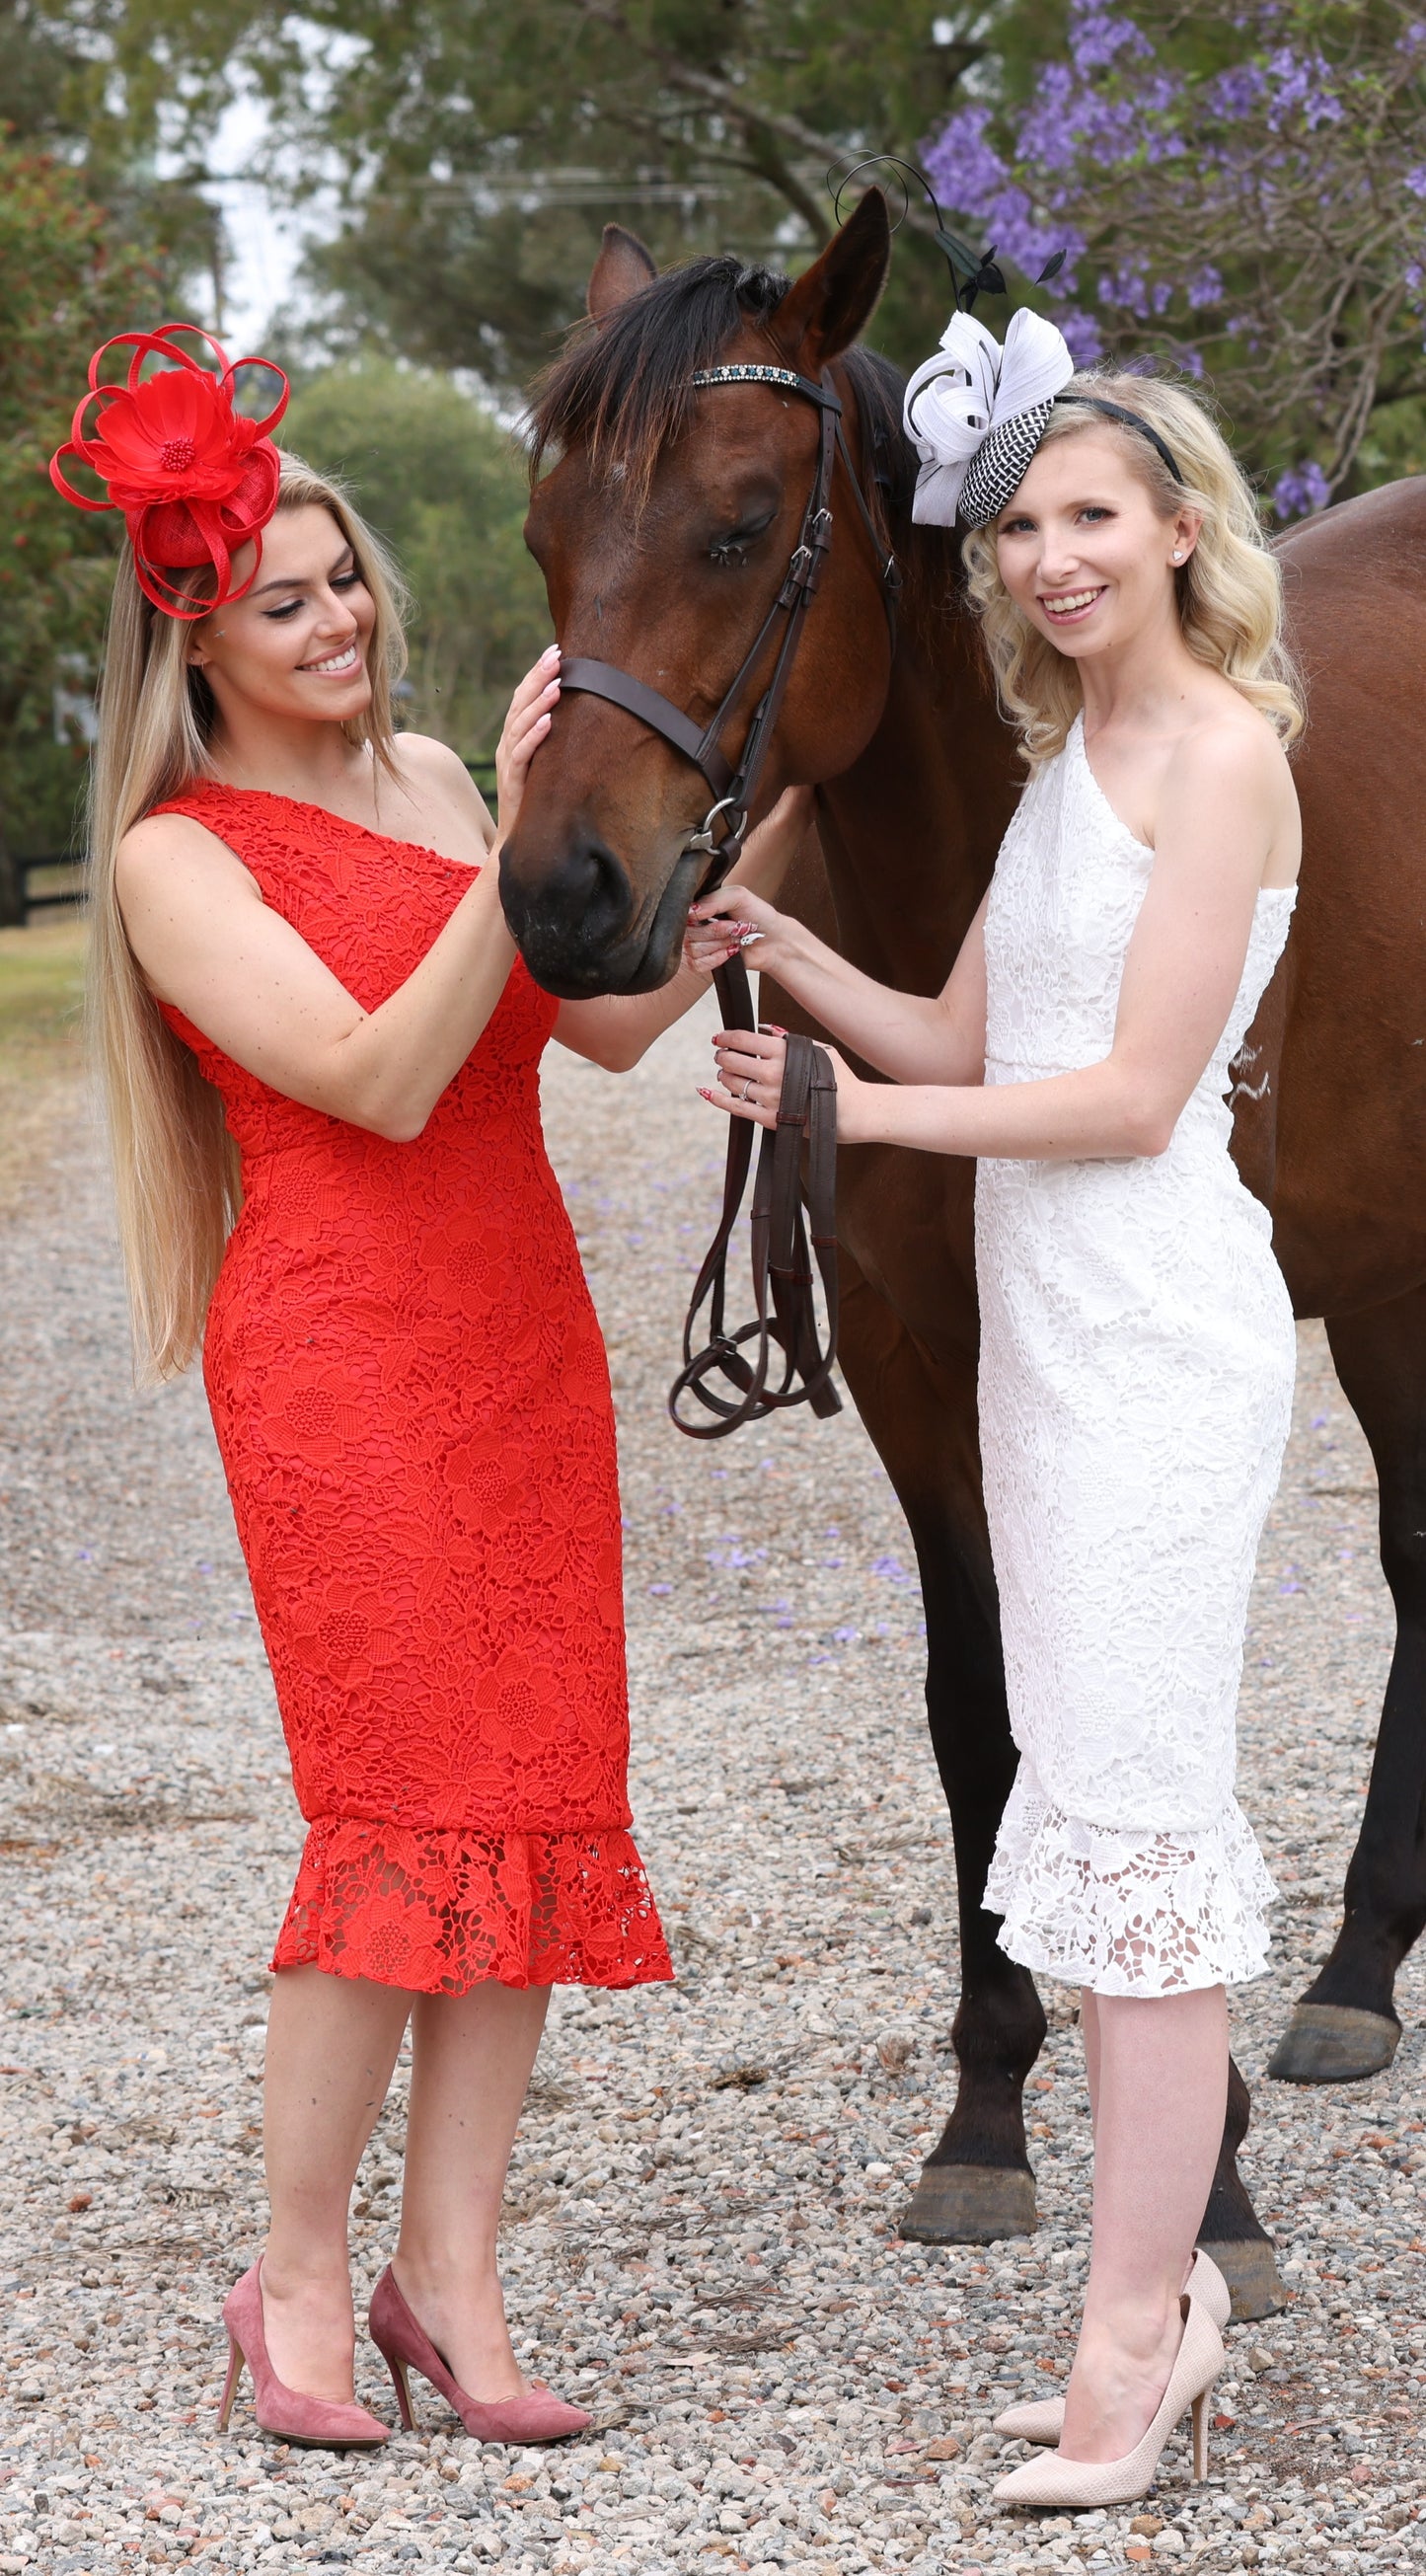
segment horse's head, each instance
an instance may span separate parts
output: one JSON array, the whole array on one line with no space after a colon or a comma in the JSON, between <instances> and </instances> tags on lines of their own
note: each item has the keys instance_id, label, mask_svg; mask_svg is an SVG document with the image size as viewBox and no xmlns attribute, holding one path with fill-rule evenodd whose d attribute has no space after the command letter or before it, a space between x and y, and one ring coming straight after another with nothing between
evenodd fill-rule
<instances>
[{"instance_id":1,"label":"horse's head","mask_svg":"<svg viewBox=\"0 0 1426 2576\"><path fill-rule=\"evenodd\" d=\"M536 411L536 457L559 456L536 484L525 535L543 570L561 650L632 674L703 727L718 709L784 584L817 473L822 415L804 395L762 382L695 388L694 374L724 364L774 365L815 380L854 343L880 294L890 247L885 201L873 190L796 285L725 258L700 259L660 277L642 243L611 225L589 284L590 327L552 371ZM694 762L636 716L602 697L569 691L561 700L501 860L501 892L511 929L538 982L562 998L650 990L675 968L688 905L709 861L688 847L714 799ZM871 739L885 702L891 655L878 555L838 469L831 492L836 532L797 646L756 802L764 811L784 785L839 775ZM862 410L875 400L889 428L888 396L872 361L859 353L853 369L837 368L848 442L868 485ZM728 717L722 748L735 767L779 647L772 631Z\"/></svg>"}]
</instances>

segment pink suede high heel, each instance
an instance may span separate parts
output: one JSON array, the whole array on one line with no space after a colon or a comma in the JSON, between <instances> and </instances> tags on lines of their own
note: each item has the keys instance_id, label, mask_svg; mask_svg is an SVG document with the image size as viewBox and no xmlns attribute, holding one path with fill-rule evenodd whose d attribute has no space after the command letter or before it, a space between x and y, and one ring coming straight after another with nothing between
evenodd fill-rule
<instances>
[{"instance_id":1,"label":"pink suede high heel","mask_svg":"<svg viewBox=\"0 0 1426 2576\"><path fill-rule=\"evenodd\" d=\"M468 2434L485 2443L544 2444L566 2439L587 2429L592 2419L588 2412L557 2399L542 2382L536 2382L520 2397L489 2403L475 2399L462 2390L408 2305L388 2265L373 2289L368 2328L392 2375L403 2425L407 2430L415 2429L407 2371L415 2368L444 2398L459 2416Z\"/></svg>"},{"instance_id":2,"label":"pink suede high heel","mask_svg":"<svg viewBox=\"0 0 1426 2576\"><path fill-rule=\"evenodd\" d=\"M230 2291L222 2312L229 2343L229 2364L218 2417L218 2429L227 2430L239 2377L246 2362L253 2380L255 2417L260 2428L296 2446L339 2449L376 2449L389 2440L389 2429L359 2405L326 2400L289 2389L273 2372L266 2349L259 2259Z\"/></svg>"}]
</instances>

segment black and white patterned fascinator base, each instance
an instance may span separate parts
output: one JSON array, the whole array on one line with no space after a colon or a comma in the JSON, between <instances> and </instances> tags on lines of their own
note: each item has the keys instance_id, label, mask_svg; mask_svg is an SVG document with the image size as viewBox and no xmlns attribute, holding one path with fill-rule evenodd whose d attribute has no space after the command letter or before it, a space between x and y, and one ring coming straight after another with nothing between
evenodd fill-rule
<instances>
[{"instance_id":1,"label":"black and white patterned fascinator base","mask_svg":"<svg viewBox=\"0 0 1426 2576\"><path fill-rule=\"evenodd\" d=\"M1021 412L988 432L966 469L959 499L959 515L969 525L977 528L996 518L1018 489L1053 414L1056 400L1052 397Z\"/></svg>"},{"instance_id":2,"label":"black and white patterned fascinator base","mask_svg":"<svg viewBox=\"0 0 1426 2576\"><path fill-rule=\"evenodd\" d=\"M903 424L922 461L912 512L916 521L953 525L958 516L974 527L986 524L1000 512L1019 486L1051 418L1056 397L1074 374L1074 360L1061 333L1041 316L1023 308L1012 317L1003 347L973 315L959 311L952 316L937 354L916 370L907 386Z\"/></svg>"}]
</instances>

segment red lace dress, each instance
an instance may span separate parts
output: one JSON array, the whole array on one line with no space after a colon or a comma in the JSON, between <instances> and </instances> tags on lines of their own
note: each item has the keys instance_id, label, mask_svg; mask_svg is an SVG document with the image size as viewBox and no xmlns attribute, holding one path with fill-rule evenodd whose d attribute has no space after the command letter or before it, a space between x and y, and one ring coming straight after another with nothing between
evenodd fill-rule
<instances>
[{"instance_id":1,"label":"red lace dress","mask_svg":"<svg viewBox=\"0 0 1426 2576\"><path fill-rule=\"evenodd\" d=\"M415 1142L395 1144L292 1102L234 1064L171 1008L164 1014L219 1092L241 1151L245 1200L212 1299L205 1340L205 1380L309 1835L272 1965L307 1964L416 1991L460 1993L481 1981L629 1986L673 1973L629 1824L620 1526L612 1404L603 1344L540 1126L537 1067L557 1010L518 962L484 1035ZM203 784L156 810L189 814L238 854L264 895L368 1010L416 968L471 880L468 868L280 796Z\"/></svg>"}]
</instances>

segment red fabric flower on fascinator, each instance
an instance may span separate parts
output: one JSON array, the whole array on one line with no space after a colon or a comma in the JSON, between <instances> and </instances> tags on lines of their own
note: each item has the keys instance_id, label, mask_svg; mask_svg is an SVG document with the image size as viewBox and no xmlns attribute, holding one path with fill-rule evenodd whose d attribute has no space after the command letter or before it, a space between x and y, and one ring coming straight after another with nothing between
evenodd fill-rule
<instances>
[{"instance_id":1,"label":"red fabric flower on fascinator","mask_svg":"<svg viewBox=\"0 0 1426 2576\"><path fill-rule=\"evenodd\" d=\"M286 374L264 358L229 362L221 346L197 325L168 324L153 332L126 331L102 345L89 364L89 391L76 409L70 438L50 461L50 477L58 492L77 507L95 512L118 508L125 518L140 586L157 607L178 619L197 620L243 596L256 576L257 566L237 589L232 582L232 554L252 539L261 558L261 531L276 511L280 465L270 434L288 405ZM249 366L265 368L281 389L265 418L256 421L236 411L233 392L238 371ZM211 562L218 580L215 597L196 600L169 576ZM90 497L73 488L60 468L71 457L87 465L107 488L107 497ZM100 383L99 369L111 350L132 349L126 382ZM202 340L217 360L218 374L176 344L179 334ZM145 378L145 361L155 353L171 363ZM97 404L92 433L86 433L84 416Z\"/></svg>"}]
</instances>

